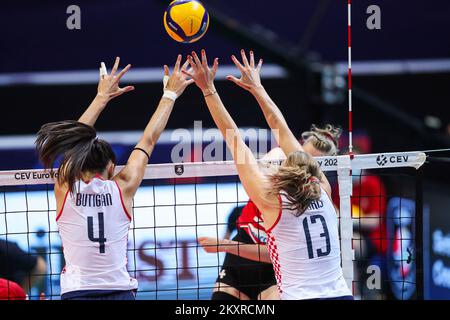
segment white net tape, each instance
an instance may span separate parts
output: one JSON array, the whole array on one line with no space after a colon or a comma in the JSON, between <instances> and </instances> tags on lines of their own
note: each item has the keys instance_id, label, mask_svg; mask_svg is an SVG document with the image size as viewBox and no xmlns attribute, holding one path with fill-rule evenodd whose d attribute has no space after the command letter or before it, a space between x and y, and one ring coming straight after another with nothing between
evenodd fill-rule
<instances>
[{"instance_id":1,"label":"white net tape","mask_svg":"<svg viewBox=\"0 0 450 320\"><path fill-rule=\"evenodd\" d=\"M148 165L143 179L163 179L178 178L201 177L228 176L238 175L233 161L221 161L219 162L178 163L169 164L154 164ZM425 162L426 156L423 152L403 152L399 153L391 153L375 154L355 155L351 162L351 168L356 169L370 169L391 168L410 167L419 168ZM0 186L25 185L50 184L55 183L50 173L43 170L16 170L12 171L0 171ZM338 157L315 157L323 171L338 171ZM265 161L259 160L260 165L263 170L270 170L270 166L279 164L283 160L277 161ZM124 167L119 165L116 169L117 173Z\"/></svg>"}]
</instances>

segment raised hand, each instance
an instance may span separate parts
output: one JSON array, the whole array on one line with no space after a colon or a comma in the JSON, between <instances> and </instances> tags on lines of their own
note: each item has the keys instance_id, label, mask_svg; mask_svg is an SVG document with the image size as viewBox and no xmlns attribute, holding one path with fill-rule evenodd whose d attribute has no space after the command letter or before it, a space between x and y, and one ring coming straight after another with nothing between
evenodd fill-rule
<instances>
[{"instance_id":1,"label":"raised hand","mask_svg":"<svg viewBox=\"0 0 450 320\"><path fill-rule=\"evenodd\" d=\"M260 59L257 66L255 66L255 60L253 51L250 51L250 61L248 61L245 51L242 49L241 51L242 63L232 54L232 60L241 73L241 78L237 78L231 75L227 75L226 79L231 81L246 90L251 91L258 88L262 87L261 82L260 75L260 71L263 63L263 59Z\"/></svg>"},{"instance_id":2,"label":"raised hand","mask_svg":"<svg viewBox=\"0 0 450 320\"><path fill-rule=\"evenodd\" d=\"M201 62L197 55L193 50L192 56L188 56L188 61L191 67L191 71L183 71L183 73L190 77L194 80L196 84L202 91L204 95L208 95L215 92L214 81L217 72L218 66L218 58L215 58L212 68L209 68L205 50L203 49L201 52Z\"/></svg>"},{"instance_id":3,"label":"raised hand","mask_svg":"<svg viewBox=\"0 0 450 320\"><path fill-rule=\"evenodd\" d=\"M183 93L187 86L188 86L194 82L193 78L189 80L187 79L186 70L189 64L188 59L180 68L182 56L178 55L172 74L169 76L170 72L169 71L169 67L166 65L164 65L164 73L165 77L169 77L167 83L164 88L164 91L168 90L174 92L178 98L182 93Z\"/></svg>"},{"instance_id":4,"label":"raised hand","mask_svg":"<svg viewBox=\"0 0 450 320\"><path fill-rule=\"evenodd\" d=\"M119 83L121 79L125 74L132 66L129 64L117 74L116 74L118 70L120 61L118 56L112 69L110 74L107 73L106 67L104 63L101 63L100 72L100 79L99 81L97 95L107 100L108 101L125 93L136 89L132 86L127 86L123 88L119 88Z\"/></svg>"}]
</instances>

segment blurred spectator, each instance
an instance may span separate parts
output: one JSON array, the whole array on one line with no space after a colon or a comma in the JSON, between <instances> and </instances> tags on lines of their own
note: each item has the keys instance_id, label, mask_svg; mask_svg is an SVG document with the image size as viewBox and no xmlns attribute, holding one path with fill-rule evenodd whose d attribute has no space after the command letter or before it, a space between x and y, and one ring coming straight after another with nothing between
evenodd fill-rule
<instances>
[{"instance_id":1,"label":"blurred spectator","mask_svg":"<svg viewBox=\"0 0 450 320\"><path fill-rule=\"evenodd\" d=\"M31 255L19 248L16 243L11 242L0 239L0 277L14 282L18 284L27 292L34 286L43 279L47 269L47 265L42 257L35 255Z\"/></svg>"}]
</instances>

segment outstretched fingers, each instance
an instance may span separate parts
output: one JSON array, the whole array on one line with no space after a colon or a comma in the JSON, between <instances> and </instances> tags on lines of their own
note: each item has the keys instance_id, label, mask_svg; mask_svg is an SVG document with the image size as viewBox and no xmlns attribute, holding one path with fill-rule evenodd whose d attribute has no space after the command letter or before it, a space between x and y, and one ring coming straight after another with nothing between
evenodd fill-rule
<instances>
[{"instance_id":1,"label":"outstretched fingers","mask_svg":"<svg viewBox=\"0 0 450 320\"><path fill-rule=\"evenodd\" d=\"M108 75L106 66L104 62L101 62L100 67L100 78L102 79L106 76Z\"/></svg>"},{"instance_id":2,"label":"outstretched fingers","mask_svg":"<svg viewBox=\"0 0 450 320\"><path fill-rule=\"evenodd\" d=\"M203 48L201 51L202 65L206 70L208 67L208 62L206 54L206 52Z\"/></svg>"},{"instance_id":3,"label":"outstretched fingers","mask_svg":"<svg viewBox=\"0 0 450 320\"><path fill-rule=\"evenodd\" d=\"M229 75L225 78L228 80L233 82L238 85L240 85L240 80L237 78L231 75Z\"/></svg>"},{"instance_id":4,"label":"outstretched fingers","mask_svg":"<svg viewBox=\"0 0 450 320\"><path fill-rule=\"evenodd\" d=\"M111 76L114 76L118 69L120 61L120 57L116 57L116 59L113 67L111 71Z\"/></svg>"},{"instance_id":5,"label":"outstretched fingers","mask_svg":"<svg viewBox=\"0 0 450 320\"><path fill-rule=\"evenodd\" d=\"M194 76L192 72L190 72L191 70L192 69L188 70L190 71L182 70L182 73L189 77L194 78Z\"/></svg>"},{"instance_id":6,"label":"outstretched fingers","mask_svg":"<svg viewBox=\"0 0 450 320\"><path fill-rule=\"evenodd\" d=\"M212 69L213 76L215 76L217 72L219 63L219 59L217 58L215 58L214 61Z\"/></svg>"},{"instance_id":7,"label":"outstretched fingers","mask_svg":"<svg viewBox=\"0 0 450 320\"><path fill-rule=\"evenodd\" d=\"M254 52L252 51L250 51L250 65L253 70L255 67L255 63Z\"/></svg>"},{"instance_id":8,"label":"outstretched fingers","mask_svg":"<svg viewBox=\"0 0 450 320\"><path fill-rule=\"evenodd\" d=\"M174 72L179 72L180 68L181 61L182 59L182 55L179 54L177 57L177 58L174 68Z\"/></svg>"},{"instance_id":9,"label":"outstretched fingers","mask_svg":"<svg viewBox=\"0 0 450 320\"><path fill-rule=\"evenodd\" d=\"M260 71L262 67L263 63L263 59L260 59L258 65L257 66L257 70Z\"/></svg>"},{"instance_id":10,"label":"outstretched fingers","mask_svg":"<svg viewBox=\"0 0 450 320\"><path fill-rule=\"evenodd\" d=\"M182 65L181 70L181 71L185 70L186 72L188 65L189 67L189 60L186 60L184 64Z\"/></svg>"},{"instance_id":11,"label":"outstretched fingers","mask_svg":"<svg viewBox=\"0 0 450 320\"><path fill-rule=\"evenodd\" d=\"M250 66L248 61L246 55L245 51L242 48L241 50L241 54L242 60L244 64L245 67L249 67Z\"/></svg>"},{"instance_id":12,"label":"outstretched fingers","mask_svg":"<svg viewBox=\"0 0 450 320\"><path fill-rule=\"evenodd\" d=\"M244 67L239 61L236 57L237 56L233 55L231 57L233 62L240 71L242 72L244 71Z\"/></svg>"},{"instance_id":13,"label":"outstretched fingers","mask_svg":"<svg viewBox=\"0 0 450 320\"><path fill-rule=\"evenodd\" d=\"M193 71L195 71L199 68L198 67L194 59L190 54L187 58L190 65Z\"/></svg>"},{"instance_id":14,"label":"outstretched fingers","mask_svg":"<svg viewBox=\"0 0 450 320\"><path fill-rule=\"evenodd\" d=\"M239 79L231 75L229 75L225 78L228 80L234 83L244 89L248 90L250 87L246 85Z\"/></svg>"},{"instance_id":15,"label":"outstretched fingers","mask_svg":"<svg viewBox=\"0 0 450 320\"><path fill-rule=\"evenodd\" d=\"M128 64L125 68L121 70L121 71L117 76L114 82L114 83L118 83L124 75L127 71L128 72L131 67L131 64Z\"/></svg>"},{"instance_id":16,"label":"outstretched fingers","mask_svg":"<svg viewBox=\"0 0 450 320\"><path fill-rule=\"evenodd\" d=\"M125 87L120 89L122 92L123 90L123 93L129 92L135 90L135 87L133 86L127 86Z\"/></svg>"},{"instance_id":17,"label":"outstretched fingers","mask_svg":"<svg viewBox=\"0 0 450 320\"><path fill-rule=\"evenodd\" d=\"M193 51L192 54L193 57L196 65L197 65L197 67L201 66L202 64L197 54Z\"/></svg>"}]
</instances>

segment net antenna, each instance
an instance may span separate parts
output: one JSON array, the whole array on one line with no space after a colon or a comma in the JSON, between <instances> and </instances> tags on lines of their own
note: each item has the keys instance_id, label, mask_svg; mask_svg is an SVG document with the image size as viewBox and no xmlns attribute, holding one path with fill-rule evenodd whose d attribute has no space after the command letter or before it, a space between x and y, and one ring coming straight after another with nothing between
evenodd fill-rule
<instances>
[{"instance_id":1,"label":"net antenna","mask_svg":"<svg viewBox=\"0 0 450 320\"><path fill-rule=\"evenodd\" d=\"M352 132L353 134L352 103L352 66L351 43L351 0L348 0L347 4L348 10L348 26L348 42L348 128L349 148L348 155L338 156L337 161L338 166L337 171L339 187L340 207L340 220L341 254L341 258L344 277L350 290L355 291L353 290L354 276L354 267L353 262L355 258L353 247L353 218L351 198L353 189L352 178L352 161L354 158Z\"/></svg>"},{"instance_id":2,"label":"net antenna","mask_svg":"<svg viewBox=\"0 0 450 320\"><path fill-rule=\"evenodd\" d=\"M353 154L353 148L352 133L353 129L352 108L352 58L351 35L351 0L348 0L348 57L348 114L349 148L349 154L352 158Z\"/></svg>"}]
</instances>

